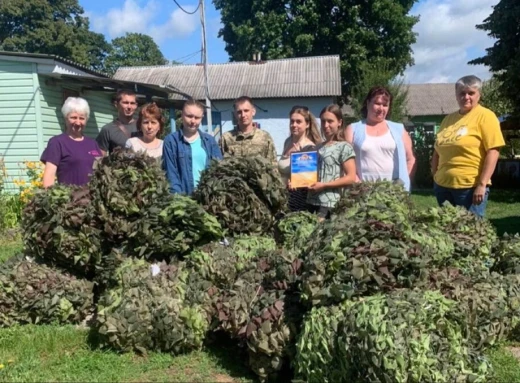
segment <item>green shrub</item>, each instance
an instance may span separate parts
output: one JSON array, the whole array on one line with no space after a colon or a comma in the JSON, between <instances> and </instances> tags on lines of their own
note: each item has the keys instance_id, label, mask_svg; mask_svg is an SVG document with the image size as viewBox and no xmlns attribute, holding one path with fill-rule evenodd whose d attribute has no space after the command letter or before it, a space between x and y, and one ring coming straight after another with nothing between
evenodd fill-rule
<instances>
[{"instance_id":1,"label":"green shrub","mask_svg":"<svg viewBox=\"0 0 520 383\"><path fill-rule=\"evenodd\" d=\"M6 230L11 229L18 227L21 219L21 215L24 205L21 201L18 195L14 194L0 194L0 234Z\"/></svg>"}]
</instances>

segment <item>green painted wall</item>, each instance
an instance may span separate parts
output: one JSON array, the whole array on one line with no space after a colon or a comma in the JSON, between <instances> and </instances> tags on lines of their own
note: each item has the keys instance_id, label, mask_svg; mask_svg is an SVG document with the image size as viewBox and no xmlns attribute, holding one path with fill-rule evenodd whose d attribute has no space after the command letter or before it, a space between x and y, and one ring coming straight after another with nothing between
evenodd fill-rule
<instances>
[{"instance_id":1,"label":"green painted wall","mask_svg":"<svg viewBox=\"0 0 520 383\"><path fill-rule=\"evenodd\" d=\"M65 129L61 108L65 100L63 94L66 89L74 91L80 91L80 88L76 86L68 86L63 82L58 83L52 82L44 76L39 76L41 92L40 98L43 134L43 140L45 145L52 136L59 134ZM114 119L116 115L116 111L111 102L111 94L107 93L90 91L85 91L78 96L86 99L89 104L90 110L90 117L85 130L85 135L95 138L102 127L106 124Z\"/></svg>"},{"instance_id":2,"label":"green painted wall","mask_svg":"<svg viewBox=\"0 0 520 383\"><path fill-rule=\"evenodd\" d=\"M30 63L6 61L0 60L0 156L4 160L7 172L6 189L11 190L15 187L12 181L19 178L22 174L20 166L23 161L37 159L39 155L38 137L36 127L37 123L36 102L38 94L34 76L35 64Z\"/></svg>"},{"instance_id":3,"label":"green painted wall","mask_svg":"<svg viewBox=\"0 0 520 383\"><path fill-rule=\"evenodd\" d=\"M111 100L112 100L113 93L87 91L80 95L88 101L90 109L90 117L85 131L86 135L95 138L103 126L112 121L117 117L117 110L113 105Z\"/></svg>"}]
</instances>

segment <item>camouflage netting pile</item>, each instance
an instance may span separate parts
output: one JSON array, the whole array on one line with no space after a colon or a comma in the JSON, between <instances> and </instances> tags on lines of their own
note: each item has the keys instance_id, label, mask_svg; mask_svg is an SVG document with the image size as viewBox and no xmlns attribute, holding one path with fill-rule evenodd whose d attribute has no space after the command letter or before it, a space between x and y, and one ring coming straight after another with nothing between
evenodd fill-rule
<instances>
[{"instance_id":1,"label":"camouflage netting pile","mask_svg":"<svg viewBox=\"0 0 520 383\"><path fill-rule=\"evenodd\" d=\"M318 219L317 215L302 211L300 212L293 212L288 214L277 222L275 229L278 240L284 248L293 250L300 253L306 246L307 241L318 224Z\"/></svg>"},{"instance_id":2,"label":"camouflage netting pile","mask_svg":"<svg viewBox=\"0 0 520 383\"><path fill-rule=\"evenodd\" d=\"M66 270L84 276L92 276L96 265L101 259L103 251L103 237L92 201L92 195L87 187L74 187L58 185L37 193L24 210L22 224L24 229L23 233L26 253L34 257L41 257L49 263L62 267Z\"/></svg>"},{"instance_id":3,"label":"camouflage netting pile","mask_svg":"<svg viewBox=\"0 0 520 383\"><path fill-rule=\"evenodd\" d=\"M378 294L358 300L348 300L337 307L314 308L306 318L297 343L298 354L295 365L296 375L305 381L320 382L399 382L403 383L422 382L487 382L489 366L487 362L475 355L464 333L465 316L455 302L447 299L437 292L425 291L416 292L404 290L384 295Z\"/></svg>"},{"instance_id":4,"label":"camouflage netting pile","mask_svg":"<svg viewBox=\"0 0 520 383\"><path fill-rule=\"evenodd\" d=\"M194 194L195 199L203 206L205 210L216 217L229 234L245 233L250 234L259 234L270 232L278 214L287 210L288 197L287 190L277 171L269 161L259 157L251 157L249 158L228 158L218 162L214 162L203 172L197 189Z\"/></svg>"},{"instance_id":5,"label":"camouflage netting pile","mask_svg":"<svg viewBox=\"0 0 520 383\"><path fill-rule=\"evenodd\" d=\"M496 244L493 255L495 261L492 270L505 275L512 274L520 274L520 235L518 234L511 236L505 234L503 238Z\"/></svg>"},{"instance_id":6,"label":"camouflage netting pile","mask_svg":"<svg viewBox=\"0 0 520 383\"><path fill-rule=\"evenodd\" d=\"M249 365L262 381L293 378L311 382L490 382L494 374L484 352L502 340L520 340L520 236L505 236L499 240L490 221L478 219L463 209L449 206L419 210L399 185L383 182L358 184L349 189L334 210L331 219L320 223L315 215L307 213L286 213L287 193L273 166L263 159L229 159L213 164L204 172L194 198L170 195L165 177L154 159L124 151L117 151L99 163L87 188L56 186L37 194L24 213L25 252L36 259L16 258L0 267L0 325L7 326L17 323L78 323L95 307L92 330L104 346L120 351L161 351L177 354L201 348L218 333L243 349ZM93 284L99 301L93 303Z\"/></svg>"},{"instance_id":7,"label":"camouflage netting pile","mask_svg":"<svg viewBox=\"0 0 520 383\"><path fill-rule=\"evenodd\" d=\"M492 224L488 221L479 218L462 207L454 207L448 203L443 206L433 208L423 211L416 211L414 215L414 224L416 228L422 228L429 230L434 228L445 232L452 238L455 246L455 251L452 258L452 264L460 268L466 273L479 273L488 269L493 263L492 249L497 240L497 234Z\"/></svg>"},{"instance_id":8,"label":"camouflage netting pile","mask_svg":"<svg viewBox=\"0 0 520 383\"><path fill-rule=\"evenodd\" d=\"M21 255L13 258L4 263L0 269L0 326L7 327L17 324L77 323L81 322L90 313L93 303L92 283L75 277L62 271L45 265Z\"/></svg>"},{"instance_id":9,"label":"camouflage netting pile","mask_svg":"<svg viewBox=\"0 0 520 383\"><path fill-rule=\"evenodd\" d=\"M118 282L114 288L106 292L99 301L95 327L100 335L102 344L123 351L139 351L145 353L149 350L165 351L176 354L200 348L204 341L210 318L202 306L186 300L186 280L189 272L182 263L168 265L164 263L150 264L143 260L126 259L116 271Z\"/></svg>"},{"instance_id":10,"label":"camouflage netting pile","mask_svg":"<svg viewBox=\"0 0 520 383\"><path fill-rule=\"evenodd\" d=\"M520 324L520 275L515 274L503 275L494 272L470 277L463 274L461 270L454 267L430 271L426 280L415 288L422 290L433 290L441 292L444 296L459 303L459 307L466 315L466 331L475 349L481 349L493 345L502 340L518 338L518 324Z\"/></svg>"},{"instance_id":11,"label":"camouflage netting pile","mask_svg":"<svg viewBox=\"0 0 520 383\"><path fill-rule=\"evenodd\" d=\"M156 160L140 153L122 150L117 150L97 163L89 185L84 187L54 186L37 194L25 209L23 218L25 249L27 255L41 258L47 263L61 267L68 271L95 281L104 287L110 285L112 275L120 263L130 256L152 260L176 260L197 246L222 238L223 232L216 218L207 213L197 202L187 196L171 195L164 174Z\"/></svg>"},{"instance_id":12,"label":"camouflage netting pile","mask_svg":"<svg viewBox=\"0 0 520 383\"><path fill-rule=\"evenodd\" d=\"M396 191L395 186L383 183L356 186L342 199L331 220L320 224L309 240L310 244L303 255L302 298L312 310L304 320L298 343L298 354L295 360L295 374L305 381L328 382L416 382L489 381L493 371L481 352L498 342L507 339L518 339L520 318L520 275L516 275L519 237L505 238L498 243L495 230L488 221L478 219L463 209L449 206L421 211L413 207L408 198Z\"/></svg>"},{"instance_id":13,"label":"camouflage netting pile","mask_svg":"<svg viewBox=\"0 0 520 383\"><path fill-rule=\"evenodd\" d=\"M349 188L334 209L334 214L339 214L355 206L358 207L360 206L377 210L400 210L404 214L409 215L413 209L413 205L409 194L399 185L395 183L382 181L384 182L364 183L358 183Z\"/></svg>"},{"instance_id":14,"label":"camouflage netting pile","mask_svg":"<svg viewBox=\"0 0 520 383\"><path fill-rule=\"evenodd\" d=\"M148 210L159 202L165 201L169 196L169 187L164 174L154 158L150 157L143 153L136 153L124 150L117 150L109 156L104 157L96 165L89 185L93 195L93 203L103 225L103 229L110 242L116 245L122 244L130 237L136 235L134 225L145 215Z\"/></svg>"},{"instance_id":15,"label":"camouflage netting pile","mask_svg":"<svg viewBox=\"0 0 520 383\"><path fill-rule=\"evenodd\" d=\"M136 153L120 150L105 158L97 165L90 184L97 213L104 226L104 233L112 247L123 247L128 255L160 260L178 257L188 252L195 246L222 237L221 226L214 217L208 214L194 201L187 197L170 195L168 183L162 170L156 160L143 153Z\"/></svg>"},{"instance_id":16,"label":"camouflage netting pile","mask_svg":"<svg viewBox=\"0 0 520 383\"><path fill-rule=\"evenodd\" d=\"M250 367L262 378L275 377L285 361L294 353L294 341L303 313L299 300L299 295L296 287L301 273L301 262L294 253L287 250L276 250L266 238L252 236L248 238L242 237L230 243L213 243L195 251L187 257L187 265L203 279L211 283L211 292L206 301L211 307L210 311L215 319L211 330L224 332L231 339L248 349Z\"/></svg>"},{"instance_id":17,"label":"camouflage netting pile","mask_svg":"<svg viewBox=\"0 0 520 383\"><path fill-rule=\"evenodd\" d=\"M302 298L314 305L324 305L338 303L355 296L371 294L381 291L389 291L397 288L412 287L430 267L434 267L448 263L454 249L453 241L441 231L436 229L426 230L412 230L409 223L399 211L384 211L374 210L366 211L365 206L354 205L347 211L320 225L309 240L309 245L303 257L304 269L302 280Z\"/></svg>"}]
</instances>

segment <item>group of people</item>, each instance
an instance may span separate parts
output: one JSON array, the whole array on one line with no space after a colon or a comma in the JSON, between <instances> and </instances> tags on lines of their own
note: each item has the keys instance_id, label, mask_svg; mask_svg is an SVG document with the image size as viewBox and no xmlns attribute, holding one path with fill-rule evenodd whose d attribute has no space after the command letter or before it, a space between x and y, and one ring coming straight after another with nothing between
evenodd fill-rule
<instances>
[{"instance_id":1,"label":"group of people","mask_svg":"<svg viewBox=\"0 0 520 383\"><path fill-rule=\"evenodd\" d=\"M320 219L325 219L341 197L343 189L356 182L370 182L383 180L400 182L406 190L410 191L410 178L414 169L415 159L412 148L412 140L402 124L388 121L387 117L390 113L393 99L392 94L384 87L373 87L364 100L362 111L362 120L344 127L341 108L335 104L327 106L320 112L321 134L318 129L316 120L312 113L305 106L295 106L290 113L290 136L285 142L282 157L277 165L290 190L289 206L293 210L306 210L317 213ZM290 154L304 151L318 151L318 181L304 189L295 189L290 186Z\"/></svg>"},{"instance_id":2,"label":"group of people","mask_svg":"<svg viewBox=\"0 0 520 383\"><path fill-rule=\"evenodd\" d=\"M165 123L162 110L153 102L141 107L136 122L134 116L138 105L135 92L125 90L118 92L115 102L118 112L118 118L102 128L95 141L83 135L90 113L88 103L82 98L67 98L62 109L66 132L51 139L40 160L45 164L43 184L45 188L51 186L56 178L59 183L78 185L87 183L95 160L119 147L145 152L160 161L170 184L170 192L190 195L197 186L202 172L213 161L229 156L242 157L259 156L269 160L278 170L289 191L289 203L291 210L306 210L317 213L320 219L326 219L342 195L344 189L357 182L370 182L384 180L398 182L409 192L415 167L415 160L412 141L403 124L387 120L391 112L393 97L388 88L377 86L368 91L361 112L363 119L344 127L341 108L334 103L320 110L320 128L315 117L306 106L294 106L289 114L289 136L284 143L282 156L278 159L274 142L269 133L258 128L254 121L256 111L253 100L246 96L236 99L233 106L237 124L232 130L224 133L218 144L213 136L199 129L206 109L200 102L190 99L184 103L181 115L182 128L169 134L161 141ZM498 120L494 113L479 104L482 81L474 76L465 76L457 81L455 89L459 110L444 119L438 132L431 162L435 194L439 205L447 202L465 207L479 216L484 216L491 176L497 163L500 147L505 145ZM318 181L305 188L294 188L291 184L291 153L316 151L318 155Z\"/></svg>"}]
</instances>

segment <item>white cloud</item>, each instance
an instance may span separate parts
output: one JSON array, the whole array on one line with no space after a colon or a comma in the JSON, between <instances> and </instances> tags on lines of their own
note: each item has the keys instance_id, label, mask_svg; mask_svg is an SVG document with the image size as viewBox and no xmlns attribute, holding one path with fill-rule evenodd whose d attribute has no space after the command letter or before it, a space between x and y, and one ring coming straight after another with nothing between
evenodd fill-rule
<instances>
[{"instance_id":1,"label":"white cloud","mask_svg":"<svg viewBox=\"0 0 520 383\"><path fill-rule=\"evenodd\" d=\"M126 0L121 8L111 8L105 15L89 14L91 22L92 29L98 32L105 33L111 38L119 37L127 33L141 33L149 35L159 44L163 41L173 38L187 36L194 32L199 26L199 21L198 14L192 15L187 15L178 8L173 11L167 21L161 24L153 22L163 12L164 4L159 3L155 0L149 0L142 7L134 0ZM183 6L187 11L191 11L195 10L195 6Z\"/></svg>"},{"instance_id":2,"label":"white cloud","mask_svg":"<svg viewBox=\"0 0 520 383\"><path fill-rule=\"evenodd\" d=\"M191 15L185 14L181 9L176 9L171 14L167 23L160 25L154 25L149 28L149 33L154 39L158 43L173 37L181 37L188 36L196 30L198 29L200 23L198 14ZM182 7L190 12L194 11L196 7Z\"/></svg>"},{"instance_id":3,"label":"white cloud","mask_svg":"<svg viewBox=\"0 0 520 383\"><path fill-rule=\"evenodd\" d=\"M413 13L420 16L420 20L413 30L418 33L417 42L413 46L415 65L405 72L406 81L411 83L440 82L452 82L467 74L474 74L484 79L490 78L489 68L483 66L467 65L468 61L484 54L484 49L492 45L493 41L484 31L478 30L474 27L489 16L492 11L492 6L498 3L498 0L426 0L418 5ZM476 56L472 56L471 52L479 52Z\"/></svg>"}]
</instances>

